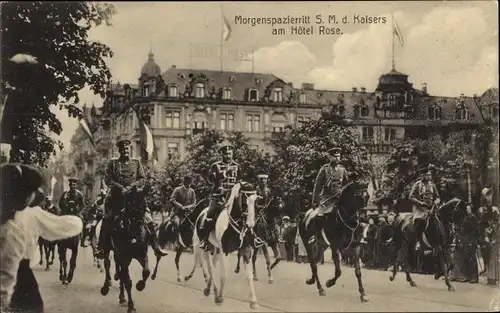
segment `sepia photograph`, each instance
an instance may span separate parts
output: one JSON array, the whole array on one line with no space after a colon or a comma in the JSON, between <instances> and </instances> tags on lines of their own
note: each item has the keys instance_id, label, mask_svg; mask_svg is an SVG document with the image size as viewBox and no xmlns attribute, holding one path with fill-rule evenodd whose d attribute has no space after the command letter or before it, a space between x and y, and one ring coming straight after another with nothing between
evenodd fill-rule
<instances>
[{"instance_id":1,"label":"sepia photograph","mask_svg":"<svg viewBox=\"0 0 500 313\"><path fill-rule=\"evenodd\" d=\"M498 312L500 308L499 111L498 1L221 1L205 2L1 1L0 6L0 312L13 313L290 312Z\"/></svg>"}]
</instances>

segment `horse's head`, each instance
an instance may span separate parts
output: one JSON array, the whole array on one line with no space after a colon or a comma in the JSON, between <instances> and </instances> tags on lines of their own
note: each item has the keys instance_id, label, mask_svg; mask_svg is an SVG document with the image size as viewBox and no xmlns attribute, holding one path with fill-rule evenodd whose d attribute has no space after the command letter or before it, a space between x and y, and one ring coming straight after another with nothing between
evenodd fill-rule
<instances>
[{"instance_id":1,"label":"horse's head","mask_svg":"<svg viewBox=\"0 0 500 313\"><path fill-rule=\"evenodd\" d=\"M467 214L467 206L466 202L458 198L454 198L441 206L437 210L437 214L442 223L446 225L452 223L459 224L463 221Z\"/></svg>"},{"instance_id":2,"label":"horse's head","mask_svg":"<svg viewBox=\"0 0 500 313\"><path fill-rule=\"evenodd\" d=\"M367 191L367 185L359 182L351 182L344 187L340 194L339 200L339 204L342 208L348 215L352 215L362 208L366 207L369 197Z\"/></svg>"},{"instance_id":3,"label":"horse's head","mask_svg":"<svg viewBox=\"0 0 500 313\"><path fill-rule=\"evenodd\" d=\"M135 218L140 219L144 216L146 209L146 204L145 199L147 195L151 188L149 184L146 184L142 187L133 186L127 194L124 194L127 215L131 218Z\"/></svg>"},{"instance_id":4,"label":"horse's head","mask_svg":"<svg viewBox=\"0 0 500 313\"><path fill-rule=\"evenodd\" d=\"M246 222L249 227L253 227L255 223L255 203L257 199L257 194L256 189L251 183L241 182L233 187L230 198L234 196L238 197L240 201L234 201L233 207L238 204L240 210L231 210L231 214L233 217L242 216L246 213L247 217L247 221Z\"/></svg>"}]
</instances>

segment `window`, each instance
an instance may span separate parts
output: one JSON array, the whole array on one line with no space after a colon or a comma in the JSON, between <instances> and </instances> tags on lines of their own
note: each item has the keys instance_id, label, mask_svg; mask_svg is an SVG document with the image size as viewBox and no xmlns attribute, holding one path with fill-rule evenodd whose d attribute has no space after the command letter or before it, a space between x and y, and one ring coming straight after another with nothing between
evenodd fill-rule
<instances>
[{"instance_id":1,"label":"window","mask_svg":"<svg viewBox=\"0 0 500 313\"><path fill-rule=\"evenodd\" d=\"M146 83L143 87L143 95L144 97L148 97L150 94L150 86L147 84Z\"/></svg>"},{"instance_id":2,"label":"window","mask_svg":"<svg viewBox=\"0 0 500 313\"><path fill-rule=\"evenodd\" d=\"M306 93L301 93L299 97L299 103L304 104L307 102L307 97Z\"/></svg>"},{"instance_id":3,"label":"window","mask_svg":"<svg viewBox=\"0 0 500 313\"><path fill-rule=\"evenodd\" d=\"M300 116L297 118L298 126L301 127L306 123L310 121L312 119L309 117Z\"/></svg>"},{"instance_id":4,"label":"window","mask_svg":"<svg viewBox=\"0 0 500 313\"><path fill-rule=\"evenodd\" d=\"M230 114L222 113L220 117L220 129L225 130L230 130L234 129L234 114Z\"/></svg>"},{"instance_id":5,"label":"window","mask_svg":"<svg viewBox=\"0 0 500 313\"><path fill-rule=\"evenodd\" d=\"M167 143L167 149L168 159L169 159L173 156L178 154L179 153L178 144L177 142L171 142Z\"/></svg>"},{"instance_id":6,"label":"window","mask_svg":"<svg viewBox=\"0 0 500 313\"><path fill-rule=\"evenodd\" d=\"M135 128L134 121L135 123L134 117L134 113L130 113L128 118L129 124L128 129L129 127L129 132L132 132Z\"/></svg>"},{"instance_id":7,"label":"window","mask_svg":"<svg viewBox=\"0 0 500 313\"><path fill-rule=\"evenodd\" d=\"M441 118L441 109L439 106L435 105L429 107L429 113L428 111L429 119L432 120L436 120Z\"/></svg>"},{"instance_id":8,"label":"window","mask_svg":"<svg viewBox=\"0 0 500 313\"><path fill-rule=\"evenodd\" d=\"M249 147L251 150L258 151L259 147L258 145L249 145Z\"/></svg>"},{"instance_id":9,"label":"window","mask_svg":"<svg viewBox=\"0 0 500 313\"><path fill-rule=\"evenodd\" d=\"M260 130L260 115L256 115L248 114L246 117L246 130L249 132L259 132Z\"/></svg>"},{"instance_id":10,"label":"window","mask_svg":"<svg viewBox=\"0 0 500 313\"><path fill-rule=\"evenodd\" d=\"M273 95L273 101L276 102L282 102L283 100L283 89L278 87L276 88L274 88Z\"/></svg>"},{"instance_id":11,"label":"window","mask_svg":"<svg viewBox=\"0 0 500 313\"><path fill-rule=\"evenodd\" d=\"M363 117L368 117L369 113L369 109L368 106L365 105L360 108L360 116Z\"/></svg>"},{"instance_id":12,"label":"window","mask_svg":"<svg viewBox=\"0 0 500 313\"><path fill-rule=\"evenodd\" d=\"M389 96L389 108L393 109L396 108L396 95L392 94L390 95Z\"/></svg>"},{"instance_id":13,"label":"window","mask_svg":"<svg viewBox=\"0 0 500 313\"><path fill-rule=\"evenodd\" d=\"M464 104L460 105L456 108L456 119L461 120L467 120L468 118L468 111Z\"/></svg>"},{"instance_id":14,"label":"window","mask_svg":"<svg viewBox=\"0 0 500 313\"><path fill-rule=\"evenodd\" d=\"M195 97L198 98L204 98L205 96L205 88L203 83L196 83L195 90Z\"/></svg>"},{"instance_id":15,"label":"window","mask_svg":"<svg viewBox=\"0 0 500 313\"><path fill-rule=\"evenodd\" d=\"M176 111L167 111L166 114L166 128L180 128L180 112Z\"/></svg>"},{"instance_id":16,"label":"window","mask_svg":"<svg viewBox=\"0 0 500 313\"><path fill-rule=\"evenodd\" d=\"M338 113L339 117L344 117L345 115L345 109L344 105L339 105L338 108Z\"/></svg>"},{"instance_id":17,"label":"window","mask_svg":"<svg viewBox=\"0 0 500 313\"><path fill-rule=\"evenodd\" d=\"M257 101L258 99L258 90L254 89L250 89L248 95L248 100L251 101Z\"/></svg>"},{"instance_id":18,"label":"window","mask_svg":"<svg viewBox=\"0 0 500 313\"><path fill-rule=\"evenodd\" d=\"M224 88L222 98L223 96L223 100L230 100L232 99L231 90L230 88Z\"/></svg>"},{"instance_id":19,"label":"window","mask_svg":"<svg viewBox=\"0 0 500 313\"><path fill-rule=\"evenodd\" d=\"M195 112L193 118L193 129L199 129L197 130L204 129L207 127L207 121L206 114L203 112Z\"/></svg>"},{"instance_id":20,"label":"window","mask_svg":"<svg viewBox=\"0 0 500 313\"><path fill-rule=\"evenodd\" d=\"M365 141L372 141L373 139L374 132L373 127L369 126L371 127L362 127L362 140Z\"/></svg>"},{"instance_id":21,"label":"window","mask_svg":"<svg viewBox=\"0 0 500 313\"><path fill-rule=\"evenodd\" d=\"M286 124L286 116L283 114L273 114L272 119L271 117L272 132L284 132Z\"/></svg>"},{"instance_id":22,"label":"window","mask_svg":"<svg viewBox=\"0 0 500 313\"><path fill-rule=\"evenodd\" d=\"M387 127L384 130L384 141L389 142L390 142L396 139L396 129Z\"/></svg>"},{"instance_id":23,"label":"window","mask_svg":"<svg viewBox=\"0 0 500 313\"><path fill-rule=\"evenodd\" d=\"M170 97L174 98L178 97L178 88L175 86L169 86L168 89L168 97Z\"/></svg>"}]
</instances>

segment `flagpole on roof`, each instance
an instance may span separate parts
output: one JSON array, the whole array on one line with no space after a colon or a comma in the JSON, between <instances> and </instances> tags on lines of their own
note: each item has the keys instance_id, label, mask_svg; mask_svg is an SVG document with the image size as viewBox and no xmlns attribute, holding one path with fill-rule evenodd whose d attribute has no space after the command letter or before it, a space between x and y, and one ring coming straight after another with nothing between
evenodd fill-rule
<instances>
[{"instance_id":1,"label":"flagpole on roof","mask_svg":"<svg viewBox=\"0 0 500 313\"><path fill-rule=\"evenodd\" d=\"M224 24L224 16L223 11L222 2L220 3L221 17L221 27L220 46L220 71L223 72L223 50Z\"/></svg>"},{"instance_id":2,"label":"flagpole on roof","mask_svg":"<svg viewBox=\"0 0 500 313\"><path fill-rule=\"evenodd\" d=\"M395 23L393 13L391 13L392 21L391 34L392 32L392 70L395 70L395 50L394 39L395 35L394 28Z\"/></svg>"}]
</instances>

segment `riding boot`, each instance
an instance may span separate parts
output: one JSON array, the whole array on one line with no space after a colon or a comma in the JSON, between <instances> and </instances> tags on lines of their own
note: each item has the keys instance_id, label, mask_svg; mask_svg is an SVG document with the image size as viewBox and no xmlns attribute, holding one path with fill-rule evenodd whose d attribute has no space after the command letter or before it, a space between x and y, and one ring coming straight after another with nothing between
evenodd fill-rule
<instances>
[{"instance_id":1,"label":"riding boot","mask_svg":"<svg viewBox=\"0 0 500 313\"><path fill-rule=\"evenodd\" d=\"M316 243L317 241L321 236L321 232L323 224L323 215L319 215L312 221L313 225L310 225L313 227L315 234L310 238L308 243L313 244L311 243Z\"/></svg>"},{"instance_id":2,"label":"riding boot","mask_svg":"<svg viewBox=\"0 0 500 313\"><path fill-rule=\"evenodd\" d=\"M200 239L201 239L200 243L200 247L207 251L209 247L209 238L213 222L212 219L206 218L204 222L200 227Z\"/></svg>"},{"instance_id":3,"label":"riding boot","mask_svg":"<svg viewBox=\"0 0 500 313\"><path fill-rule=\"evenodd\" d=\"M158 257L158 256L162 257L168 255L168 253L160 247L153 222L146 223L148 231L151 236L151 247L152 247L154 251L156 256Z\"/></svg>"},{"instance_id":4,"label":"riding boot","mask_svg":"<svg viewBox=\"0 0 500 313\"><path fill-rule=\"evenodd\" d=\"M87 247L86 242L88 235L86 232L84 235L83 233L80 241L80 246L83 247Z\"/></svg>"},{"instance_id":5,"label":"riding boot","mask_svg":"<svg viewBox=\"0 0 500 313\"><path fill-rule=\"evenodd\" d=\"M105 251L108 244L109 238L108 227L108 221L104 220L103 221L101 229L99 236L97 251L96 250L95 256L100 259L104 259L105 257L106 251Z\"/></svg>"}]
</instances>

